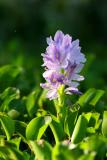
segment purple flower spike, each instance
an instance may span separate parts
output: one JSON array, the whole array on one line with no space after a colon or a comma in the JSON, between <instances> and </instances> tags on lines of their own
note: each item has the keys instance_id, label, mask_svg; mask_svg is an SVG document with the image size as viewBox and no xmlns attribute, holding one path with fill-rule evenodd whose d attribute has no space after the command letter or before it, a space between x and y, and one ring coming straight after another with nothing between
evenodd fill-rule
<instances>
[{"instance_id":1,"label":"purple flower spike","mask_svg":"<svg viewBox=\"0 0 107 160\"><path fill-rule=\"evenodd\" d=\"M81 93L77 88L79 84L78 81L80 81L84 80L84 77L80 75L79 74L83 67L86 60L84 55L85 54L81 53L81 49L79 45L79 40L72 41L72 37L69 37L71 36L67 34L63 35L65 34L61 31L57 31L54 37L54 41L51 36L48 39L47 37L47 42L48 46L46 49L46 51L43 55L42 53L43 58L43 62L44 62L42 66L46 67L43 76L47 82L45 83L40 84L41 87L47 89L47 96L50 100L58 98L58 88L62 85L66 86L65 87L65 93L68 94L77 94L81 95Z\"/></svg>"},{"instance_id":2,"label":"purple flower spike","mask_svg":"<svg viewBox=\"0 0 107 160\"><path fill-rule=\"evenodd\" d=\"M55 43L61 45L61 44L63 41L64 35L62 31L57 31L54 37L54 39Z\"/></svg>"}]
</instances>

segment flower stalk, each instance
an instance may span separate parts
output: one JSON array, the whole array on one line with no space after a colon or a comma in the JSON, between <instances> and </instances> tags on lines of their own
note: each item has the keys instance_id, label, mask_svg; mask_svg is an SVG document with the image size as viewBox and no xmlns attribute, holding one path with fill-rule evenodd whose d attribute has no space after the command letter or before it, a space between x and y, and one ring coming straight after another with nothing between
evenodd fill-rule
<instances>
[{"instance_id":1,"label":"flower stalk","mask_svg":"<svg viewBox=\"0 0 107 160\"><path fill-rule=\"evenodd\" d=\"M56 99L54 100L54 104L56 109L57 115L57 117L59 120L60 121L63 123L63 121L66 109L65 104L65 98L64 87L66 86L62 85L58 88L58 99Z\"/></svg>"}]
</instances>

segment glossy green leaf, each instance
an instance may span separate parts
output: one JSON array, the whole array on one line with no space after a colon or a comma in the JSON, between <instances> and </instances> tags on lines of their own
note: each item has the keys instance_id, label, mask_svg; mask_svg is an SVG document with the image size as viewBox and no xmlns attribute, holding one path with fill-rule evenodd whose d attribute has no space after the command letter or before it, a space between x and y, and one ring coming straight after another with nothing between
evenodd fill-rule
<instances>
[{"instance_id":1,"label":"glossy green leaf","mask_svg":"<svg viewBox=\"0 0 107 160\"><path fill-rule=\"evenodd\" d=\"M68 111L65 119L64 126L64 130L66 134L70 137L72 133L75 126L76 121L78 113L77 111L73 111L73 112L69 110Z\"/></svg>"},{"instance_id":2,"label":"glossy green leaf","mask_svg":"<svg viewBox=\"0 0 107 160\"><path fill-rule=\"evenodd\" d=\"M90 135L95 134L95 128L93 127L88 127L87 130L87 135L90 136Z\"/></svg>"},{"instance_id":3,"label":"glossy green leaf","mask_svg":"<svg viewBox=\"0 0 107 160\"><path fill-rule=\"evenodd\" d=\"M84 152L91 153L95 153L93 154L97 155L99 160L104 158L106 154L107 150L107 139L105 138L101 135L94 135L89 137L87 139L81 143L80 144L80 148L84 150Z\"/></svg>"},{"instance_id":4,"label":"glossy green leaf","mask_svg":"<svg viewBox=\"0 0 107 160\"><path fill-rule=\"evenodd\" d=\"M16 120L14 121L15 123L15 132L20 135L24 140L25 138L25 133L27 125L26 123L21 121Z\"/></svg>"},{"instance_id":5,"label":"glossy green leaf","mask_svg":"<svg viewBox=\"0 0 107 160\"><path fill-rule=\"evenodd\" d=\"M52 147L48 142L43 140L38 140L40 141L29 141L29 146L30 144L31 149L34 153L37 159L40 160L51 160L51 157Z\"/></svg>"},{"instance_id":6,"label":"glossy green leaf","mask_svg":"<svg viewBox=\"0 0 107 160\"><path fill-rule=\"evenodd\" d=\"M103 95L104 95L105 92L102 90L96 90L96 92L93 99L91 100L89 104L95 106Z\"/></svg>"},{"instance_id":7,"label":"glossy green leaf","mask_svg":"<svg viewBox=\"0 0 107 160\"><path fill-rule=\"evenodd\" d=\"M59 143L59 141L63 140L63 139L65 135L64 130L61 123L59 122L55 116L52 116L52 120L50 124L49 125L51 129L55 139L56 144L57 143Z\"/></svg>"},{"instance_id":8,"label":"glossy green leaf","mask_svg":"<svg viewBox=\"0 0 107 160\"><path fill-rule=\"evenodd\" d=\"M8 147L9 145L8 144L11 144L11 147L13 145L15 147L19 150L21 139L21 137L15 137L15 138L8 141L7 144Z\"/></svg>"},{"instance_id":9,"label":"glossy green leaf","mask_svg":"<svg viewBox=\"0 0 107 160\"><path fill-rule=\"evenodd\" d=\"M10 139L13 134L15 130L15 124L13 120L9 117L5 115L2 113L0 113L0 121L2 126L4 130L8 140Z\"/></svg>"},{"instance_id":10,"label":"glossy green leaf","mask_svg":"<svg viewBox=\"0 0 107 160\"><path fill-rule=\"evenodd\" d=\"M31 120L27 126L26 131L26 138L30 140L39 140L41 138L48 126L51 122L51 120L52 120L50 116L46 116L42 117L37 117Z\"/></svg>"},{"instance_id":11,"label":"glossy green leaf","mask_svg":"<svg viewBox=\"0 0 107 160\"><path fill-rule=\"evenodd\" d=\"M106 138L107 136L107 111L104 111L103 115L102 128L102 133Z\"/></svg>"},{"instance_id":12,"label":"glossy green leaf","mask_svg":"<svg viewBox=\"0 0 107 160\"><path fill-rule=\"evenodd\" d=\"M16 149L17 148L12 147L8 147L0 146L0 153L3 157L4 158L7 160L25 160L23 156L23 153Z\"/></svg>"},{"instance_id":13,"label":"glossy green leaf","mask_svg":"<svg viewBox=\"0 0 107 160\"><path fill-rule=\"evenodd\" d=\"M43 107L44 102L46 101L46 95L47 91L45 90L43 90L38 100L38 105L41 107Z\"/></svg>"},{"instance_id":14,"label":"glossy green leaf","mask_svg":"<svg viewBox=\"0 0 107 160\"><path fill-rule=\"evenodd\" d=\"M81 154L81 152L80 151L76 149L72 149L72 150L68 147L70 146L66 144L66 145L62 143L59 143L55 145L52 152L52 160L75 160L79 158Z\"/></svg>"},{"instance_id":15,"label":"glossy green leaf","mask_svg":"<svg viewBox=\"0 0 107 160\"><path fill-rule=\"evenodd\" d=\"M75 126L71 139L71 142L74 143L79 143L81 140L82 142L82 140L85 136L88 123L88 120L84 117L86 116L80 115Z\"/></svg>"},{"instance_id":16,"label":"glossy green leaf","mask_svg":"<svg viewBox=\"0 0 107 160\"><path fill-rule=\"evenodd\" d=\"M32 116L35 112L36 114L37 108L37 102L36 102L38 95L40 91L40 89L35 89L35 91L34 91L27 96L26 101L26 107L29 115Z\"/></svg>"},{"instance_id":17,"label":"glossy green leaf","mask_svg":"<svg viewBox=\"0 0 107 160\"><path fill-rule=\"evenodd\" d=\"M34 157L33 159L29 158L31 157L30 154L25 151L24 150L23 155L24 159L27 160L34 160ZM35 158L35 160L36 160L36 159Z\"/></svg>"},{"instance_id":18,"label":"glossy green leaf","mask_svg":"<svg viewBox=\"0 0 107 160\"><path fill-rule=\"evenodd\" d=\"M91 153L84 155L82 155L81 158L80 156L78 160L95 160L96 153L95 152L91 152Z\"/></svg>"},{"instance_id":19,"label":"glossy green leaf","mask_svg":"<svg viewBox=\"0 0 107 160\"><path fill-rule=\"evenodd\" d=\"M89 89L86 93L81 96L77 102L79 105L83 107L92 100L96 92L97 91L93 88L92 88L90 89Z\"/></svg>"},{"instance_id":20,"label":"glossy green leaf","mask_svg":"<svg viewBox=\"0 0 107 160\"><path fill-rule=\"evenodd\" d=\"M100 119L100 114L96 112L92 112L94 113L91 113L91 117L89 123L89 125L87 126L94 127L96 129L98 129L100 124L101 123L99 117Z\"/></svg>"},{"instance_id":21,"label":"glossy green leaf","mask_svg":"<svg viewBox=\"0 0 107 160\"><path fill-rule=\"evenodd\" d=\"M87 119L88 123L89 122L91 117L92 117L92 113L90 112L86 113L81 114Z\"/></svg>"},{"instance_id":22,"label":"glossy green leaf","mask_svg":"<svg viewBox=\"0 0 107 160\"><path fill-rule=\"evenodd\" d=\"M85 105L87 104L91 104L89 105L95 106L103 95L104 95L105 92L102 90L97 90L93 88L89 89L86 93L81 96L77 102L81 107L87 106Z\"/></svg>"},{"instance_id":23,"label":"glossy green leaf","mask_svg":"<svg viewBox=\"0 0 107 160\"><path fill-rule=\"evenodd\" d=\"M19 89L11 87L6 88L3 92L3 93L0 94L0 98L3 102L0 109L4 111L8 109L8 106L10 102L14 99L19 99L20 97L20 93Z\"/></svg>"}]
</instances>

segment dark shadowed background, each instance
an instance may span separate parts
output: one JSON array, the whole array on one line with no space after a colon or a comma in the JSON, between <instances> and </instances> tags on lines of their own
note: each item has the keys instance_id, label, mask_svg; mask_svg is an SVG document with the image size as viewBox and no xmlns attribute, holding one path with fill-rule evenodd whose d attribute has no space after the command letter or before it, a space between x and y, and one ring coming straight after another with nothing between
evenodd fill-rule
<instances>
[{"instance_id":1,"label":"dark shadowed background","mask_svg":"<svg viewBox=\"0 0 107 160\"><path fill-rule=\"evenodd\" d=\"M85 81L81 83L84 90L90 87L94 87L98 88L107 89L107 0L0 0L0 65L8 64L10 63L23 66L24 68L28 68L29 72L32 70L35 77L41 81L43 81L42 76L43 71L41 66L42 60L41 53L44 52L47 45L46 42L46 37L51 35L53 36L58 29L62 30L64 33L68 33L72 36L74 40L79 38L80 42L80 46L82 47L82 52L87 56L87 62L84 68L83 73L85 76Z\"/></svg>"}]
</instances>

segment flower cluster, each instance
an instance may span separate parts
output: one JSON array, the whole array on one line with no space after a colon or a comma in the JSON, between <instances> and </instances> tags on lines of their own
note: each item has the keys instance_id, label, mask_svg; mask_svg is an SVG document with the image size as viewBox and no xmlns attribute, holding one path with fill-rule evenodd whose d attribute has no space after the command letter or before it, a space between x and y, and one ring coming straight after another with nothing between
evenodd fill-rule
<instances>
[{"instance_id":1,"label":"flower cluster","mask_svg":"<svg viewBox=\"0 0 107 160\"><path fill-rule=\"evenodd\" d=\"M45 64L41 65L45 67L45 71L43 74L44 79L45 77L46 83L42 83L39 85L43 88L47 89L47 96L50 100L58 98L58 88L62 85L66 86L65 87L65 92L66 94L70 94L75 93L79 94L82 92L79 92L78 88L77 88L79 84L77 81L80 81L84 79L84 77L80 75L79 74L79 73L83 67L86 60L84 56L85 55L81 53L81 49L79 45L79 40L72 41L72 37L69 35L67 34L63 35L65 34L61 31L57 31L54 37L54 41L51 36L48 39L47 37L47 42L48 46L46 49L46 51L43 55L42 53L44 63Z\"/></svg>"}]
</instances>

